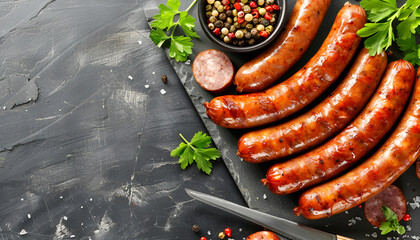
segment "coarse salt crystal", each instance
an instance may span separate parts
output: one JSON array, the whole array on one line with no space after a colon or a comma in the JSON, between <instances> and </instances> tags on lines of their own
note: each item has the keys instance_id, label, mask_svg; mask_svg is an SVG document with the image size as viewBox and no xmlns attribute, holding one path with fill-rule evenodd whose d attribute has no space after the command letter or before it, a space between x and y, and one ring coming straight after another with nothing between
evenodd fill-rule
<instances>
[{"instance_id":1,"label":"coarse salt crystal","mask_svg":"<svg viewBox=\"0 0 420 240\"><path fill-rule=\"evenodd\" d=\"M191 64L191 60L188 59L185 63L185 64L190 65Z\"/></svg>"},{"instance_id":2,"label":"coarse salt crystal","mask_svg":"<svg viewBox=\"0 0 420 240\"><path fill-rule=\"evenodd\" d=\"M60 199L63 199L63 196L60 196Z\"/></svg>"},{"instance_id":3,"label":"coarse salt crystal","mask_svg":"<svg viewBox=\"0 0 420 240\"><path fill-rule=\"evenodd\" d=\"M209 231L206 233L209 235L211 235L211 232Z\"/></svg>"},{"instance_id":4,"label":"coarse salt crystal","mask_svg":"<svg viewBox=\"0 0 420 240\"><path fill-rule=\"evenodd\" d=\"M243 229L241 228L239 228L239 232L242 232Z\"/></svg>"},{"instance_id":5,"label":"coarse salt crystal","mask_svg":"<svg viewBox=\"0 0 420 240\"><path fill-rule=\"evenodd\" d=\"M356 220L361 221L362 220L361 217L355 217Z\"/></svg>"},{"instance_id":6,"label":"coarse salt crystal","mask_svg":"<svg viewBox=\"0 0 420 240\"><path fill-rule=\"evenodd\" d=\"M411 226L409 225L406 226L407 231L411 231Z\"/></svg>"},{"instance_id":7,"label":"coarse salt crystal","mask_svg":"<svg viewBox=\"0 0 420 240\"><path fill-rule=\"evenodd\" d=\"M92 197L91 199L90 197L89 201L93 201Z\"/></svg>"},{"instance_id":8,"label":"coarse salt crystal","mask_svg":"<svg viewBox=\"0 0 420 240\"><path fill-rule=\"evenodd\" d=\"M152 72L152 73L154 76L156 72Z\"/></svg>"},{"instance_id":9,"label":"coarse salt crystal","mask_svg":"<svg viewBox=\"0 0 420 240\"><path fill-rule=\"evenodd\" d=\"M377 237L377 233L375 232L370 235L375 238Z\"/></svg>"},{"instance_id":10,"label":"coarse salt crystal","mask_svg":"<svg viewBox=\"0 0 420 240\"><path fill-rule=\"evenodd\" d=\"M263 199L267 199L267 195L265 194L263 194Z\"/></svg>"},{"instance_id":11,"label":"coarse salt crystal","mask_svg":"<svg viewBox=\"0 0 420 240\"><path fill-rule=\"evenodd\" d=\"M345 211L345 214L348 214L348 211Z\"/></svg>"},{"instance_id":12,"label":"coarse salt crystal","mask_svg":"<svg viewBox=\"0 0 420 240\"><path fill-rule=\"evenodd\" d=\"M65 216L62 218L66 221L69 219L67 218L69 217Z\"/></svg>"},{"instance_id":13,"label":"coarse salt crystal","mask_svg":"<svg viewBox=\"0 0 420 240\"><path fill-rule=\"evenodd\" d=\"M7 107L5 106L3 106L3 110L6 110Z\"/></svg>"},{"instance_id":14,"label":"coarse salt crystal","mask_svg":"<svg viewBox=\"0 0 420 240\"><path fill-rule=\"evenodd\" d=\"M142 45L142 41L140 40L136 41L141 45Z\"/></svg>"},{"instance_id":15,"label":"coarse salt crystal","mask_svg":"<svg viewBox=\"0 0 420 240\"><path fill-rule=\"evenodd\" d=\"M133 77L130 75L127 77L131 80L133 80Z\"/></svg>"},{"instance_id":16,"label":"coarse salt crystal","mask_svg":"<svg viewBox=\"0 0 420 240\"><path fill-rule=\"evenodd\" d=\"M21 201L24 201L24 198L21 198Z\"/></svg>"},{"instance_id":17,"label":"coarse salt crystal","mask_svg":"<svg viewBox=\"0 0 420 240\"><path fill-rule=\"evenodd\" d=\"M19 233L19 235L26 235L27 233L28 232L24 229L22 229Z\"/></svg>"},{"instance_id":18,"label":"coarse salt crystal","mask_svg":"<svg viewBox=\"0 0 420 240\"><path fill-rule=\"evenodd\" d=\"M27 216L30 220L31 217L31 214L27 214Z\"/></svg>"},{"instance_id":19,"label":"coarse salt crystal","mask_svg":"<svg viewBox=\"0 0 420 240\"><path fill-rule=\"evenodd\" d=\"M75 235L71 235L70 238L75 238Z\"/></svg>"},{"instance_id":20,"label":"coarse salt crystal","mask_svg":"<svg viewBox=\"0 0 420 240\"><path fill-rule=\"evenodd\" d=\"M161 89L160 92L162 95L166 94L166 91L163 89Z\"/></svg>"},{"instance_id":21,"label":"coarse salt crystal","mask_svg":"<svg viewBox=\"0 0 420 240\"><path fill-rule=\"evenodd\" d=\"M79 207L82 209L85 207L83 205Z\"/></svg>"},{"instance_id":22,"label":"coarse salt crystal","mask_svg":"<svg viewBox=\"0 0 420 240\"><path fill-rule=\"evenodd\" d=\"M149 85L145 85L145 87L146 89L150 87Z\"/></svg>"},{"instance_id":23,"label":"coarse salt crystal","mask_svg":"<svg viewBox=\"0 0 420 240\"><path fill-rule=\"evenodd\" d=\"M387 237L387 240L392 240L392 238L391 237Z\"/></svg>"}]
</instances>

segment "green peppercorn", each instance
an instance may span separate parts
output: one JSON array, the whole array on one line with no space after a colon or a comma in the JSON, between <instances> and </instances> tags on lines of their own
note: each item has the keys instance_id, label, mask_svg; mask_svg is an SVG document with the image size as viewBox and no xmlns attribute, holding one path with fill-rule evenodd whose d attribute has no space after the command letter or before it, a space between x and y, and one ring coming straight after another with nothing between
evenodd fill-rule
<instances>
[{"instance_id":1,"label":"green peppercorn","mask_svg":"<svg viewBox=\"0 0 420 240\"><path fill-rule=\"evenodd\" d=\"M244 4L248 3L248 0L242 0L240 1Z\"/></svg>"},{"instance_id":2,"label":"green peppercorn","mask_svg":"<svg viewBox=\"0 0 420 240\"><path fill-rule=\"evenodd\" d=\"M256 40L252 38L253 39L250 39L246 42L250 45L254 45L256 41Z\"/></svg>"},{"instance_id":3,"label":"green peppercorn","mask_svg":"<svg viewBox=\"0 0 420 240\"><path fill-rule=\"evenodd\" d=\"M270 20L271 25L272 24L276 22L276 18L272 17Z\"/></svg>"},{"instance_id":4,"label":"green peppercorn","mask_svg":"<svg viewBox=\"0 0 420 240\"><path fill-rule=\"evenodd\" d=\"M275 13L271 13L272 18L277 18L277 14Z\"/></svg>"},{"instance_id":5,"label":"green peppercorn","mask_svg":"<svg viewBox=\"0 0 420 240\"><path fill-rule=\"evenodd\" d=\"M234 33L236 30L235 26L231 26L229 30L229 32Z\"/></svg>"},{"instance_id":6,"label":"green peppercorn","mask_svg":"<svg viewBox=\"0 0 420 240\"><path fill-rule=\"evenodd\" d=\"M238 46L242 47L245 46L245 40L239 40L238 45Z\"/></svg>"},{"instance_id":7,"label":"green peppercorn","mask_svg":"<svg viewBox=\"0 0 420 240\"><path fill-rule=\"evenodd\" d=\"M253 35L249 32L246 32L244 36L245 36L246 39L250 39L252 36Z\"/></svg>"},{"instance_id":8,"label":"green peppercorn","mask_svg":"<svg viewBox=\"0 0 420 240\"><path fill-rule=\"evenodd\" d=\"M222 34L218 37L223 40L225 36L225 35Z\"/></svg>"},{"instance_id":9,"label":"green peppercorn","mask_svg":"<svg viewBox=\"0 0 420 240\"><path fill-rule=\"evenodd\" d=\"M206 12L206 17L209 18L212 16L212 12L211 11L207 11L209 12Z\"/></svg>"},{"instance_id":10,"label":"green peppercorn","mask_svg":"<svg viewBox=\"0 0 420 240\"><path fill-rule=\"evenodd\" d=\"M271 34L274 29L273 26L270 25L266 27L265 30L268 34Z\"/></svg>"},{"instance_id":11,"label":"green peppercorn","mask_svg":"<svg viewBox=\"0 0 420 240\"><path fill-rule=\"evenodd\" d=\"M212 13L212 14L214 17L218 17L219 13L217 10L213 10Z\"/></svg>"},{"instance_id":12,"label":"green peppercorn","mask_svg":"<svg viewBox=\"0 0 420 240\"><path fill-rule=\"evenodd\" d=\"M209 19L210 22L213 23L217 21L217 18L215 16L211 16Z\"/></svg>"},{"instance_id":13,"label":"green peppercorn","mask_svg":"<svg viewBox=\"0 0 420 240\"><path fill-rule=\"evenodd\" d=\"M269 21L266 19L265 18L262 22L262 24L265 28L266 27L269 25Z\"/></svg>"},{"instance_id":14,"label":"green peppercorn","mask_svg":"<svg viewBox=\"0 0 420 240\"><path fill-rule=\"evenodd\" d=\"M226 21L231 24L233 23L233 19L231 17L227 17Z\"/></svg>"},{"instance_id":15,"label":"green peppercorn","mask_svg":"<svg viewBox=\"0 0 420 240\"><path fill-rule=\"evenodd\" d=\"M262 16L264 16L266 13L266 9L264 8L260 8L259 10L259 14Z\"/></svg>"},{"instance_id":16,"label":"green peppercorn","mask_svg":"<svg viewBox=\"0 0 420 240\"><path fill-rule=\"evenodd\" d=\"M259 24L259 22L258 18L253 18L252 20L252 24L255 25Z\"/></svg>"},{"instance_id":17,"label":"green peppercorn","mask_svg":"<svg viewBox=\"0 0 420 240\"><path fill-rule=\"evenodd\" d=\"M226 35L223 39L225 43L230 43L231 41L231 39L227 36Z\"/></svg>"},{"instance_id":18,"label":"green peppercorn","mask_svg":"<svg viewBox=\"0 0 420 240\"><path fill-rule=\"evenodd\" d=\"M206 11L211 11L212 9L212 5L206 5L205 10Z\"/></svg>"},{"instance_id":19,"label":"green peppercorn","mask_svg":"<svg viewBox=\"0 0 420 240\"><path fill-rule=\"evenodd\" d=\"M236 21L234 22L234 26L236 29L240 28L240 24Z\"/></svg>"},{"instance_id":20,"label":"green peppercorn","mask_svg":"<svg viewBox=\"0 0 420 240\"><path fill-rule=\"evenodd\" d=\"M214 24L213 23L209 23L208 26L208 27L210 30L214 30L215 28Z\"/></svg>"},{"instance_id":21,"label":"green peppercorn","mask_svg":"<svg viewBox=\"0 0 420 240\"><path fill-rule=\"evenodd\" d=\"M264 5L265 1L266 0L258 0L257 4L258 2L258 6L259 4L260 6Z\"/></svg>"},{"instance_id":22,"label":"green peppercorn","mask_svg":"<svg viewBox=\"0 0 420 240\"><path fill-rule=\"evenodd\" d=\"M214 24L214 25L216 28L220 28L223 27L223 22L221 20L217 20Z\"/></svg>"},{"instance_id":23,"label":"green peppercorn","mask_svg":"<svg viewBox=\"0 0 420 240\"><path fill-rule=\"evenodd\" d=\"M227 17L225 13L220 13L219 15L219 19L223 21L224 21L228 18Z\"/></svg>"},{"instance_id":24,"label":"green peppercorn","mask_svg":"<svg viewBox=\"0 0 420 240\"><path fill-rule=\"evenodd\" d=\"M259 31L264 31L265 27L261 24L258 24L260 25L257 25L256 29Z\"/></svg>"},{"instance_id":25,"label":"green peppercorn","mask_svg":"<svg viewBox=\"0 0 420 240\"><path fill-rule=\"evenodd\" d=\"M216 8L220 6L221 4L221 2L220 1L216 1L215 0L214 5Z\"/></svg>"},{"instance_id":26,"label":"green peppercorn","mask_svg":"<svg viewBox=\"0 0 420 240\"><path fill-rule=\"evenodd\" d=\"M244 37L244 33L241 31L239 30L235 32L235 38L240 39L242 39Z\"/></svg>"},{"instance_id":27,"label":"green peppercorn","mask_svg":"<svg viewBox=\"0 0 420 240\"><path fill-rule=\"evenodd\" d=\"M207 0L207 3L210 4L214 4L215 0Z\"/></svg>"},{"instance_id":28,"label":"green peppercorn","mask_svg":"<svg viewBox=\"0 0 420 240\"><path fill-rule=\"evenodd\" d=\"M248 13L247 13L244 18L246 20L244 21L250 22L254 19L253 18L252 14Z\"/></svg>"},{"instance_id":29,"label":"green peppercorn","mask_svg":"<svg viewBox=\"0 0 420 240\"><path fill-rule=\"evenodd\" d=\"M232 16L232 10L227 10L226 13L227 16L230 17Z\"/></svg>"},{"instance_id":30,"label":"green peppercorn","mask_svg":"<svg viewBox=\"0 0 420 240\"><path fill-rule=\"evenodd\" d=\"M255 28L254 28L250 31L253 37L254 37L259 34L259 31Z\"/></svg>"},{"instance_id":31,"label":"green peppercorn","mask_svg":"<svg viewBox=\"0 0 420 240\"><path fill-rule=\"evenodd\" d=\"M246 13L250 13L251 11L251 7L249 5L245 5L243 8L243 11Z\"/></svg>"},{"instance_id":32,"label":"green peppercorn","mask_svg":"<svg viewBox=\"0 0 420 240\"><path fill-rule=\"evenodd\" d=\"M259 23L262 23L263 19L264 21L265 19L261 17L259 19Z\"/></svg>"},{"instance_id":33,"label":"green peppercorn","mask_svg":"<svg viewBox=\"0 0 420 240\"><path fill-rule=\"evenodd\" d=\"M243 28L245 28L245 27L247 23L245 20L244 22L239 25Z\"/></svg>"},{"instance_id":34,"label":"green peppercorn","mask_svg":"<svg viewBox=\"0 0 420 240\"><path fill-rule=\"evenodd\" d=\"M232 11L232 15L235 17L237 17L238 13L238 10L237 9L233 9Z\"/></svg>"},{"instance_id":35,"label":"green peppercorn","mask_svg":"<svg viewBox=\"0 0 420 240\"><path fill-rule=\"evenodd\" d=\"M225 10L223 5L221 5L217 7L217 11L221 13L221 12L225 12L223 11Z\"/></svg>"},{"instance_id":36,"label":"green peppercorn","mask_svg":"<svg viewBox=\"0 0 420 240\"><path fill-rule=\"evenodd\" d=\"M253 27L253 24L248 23L248 25L247 23L245 27L247 31L251 31Z\"/></svg>"}]
</instances>

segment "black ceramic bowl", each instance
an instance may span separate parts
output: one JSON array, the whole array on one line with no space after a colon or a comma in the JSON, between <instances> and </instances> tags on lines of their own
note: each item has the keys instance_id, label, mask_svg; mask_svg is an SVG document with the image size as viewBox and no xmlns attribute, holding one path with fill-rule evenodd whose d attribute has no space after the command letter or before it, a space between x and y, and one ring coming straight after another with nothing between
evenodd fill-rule
<instances>
[{"instance_id":1,"label":"black ceramic bowl","mask_svg":"<svg viewBox=\"0 0 420 240\"><path fill-rule=\"evenodd\" d=\"M287 5L286 0L276 0L275 3L281 7L276 23L275 23L273 32L269 36L269 37L256 44L241 47L226 43L221 39L213 34L211 30L208 28L207 19L205 15L205 7L207 4L207 0L199 0L198 5L198 15L201 27L209 39L210 39L220 47L225 50L232 52L241 53L256 51L256 50L261 49L269 45L281 32L286 20L286 9Z\"/></svg>"}]
</instances>

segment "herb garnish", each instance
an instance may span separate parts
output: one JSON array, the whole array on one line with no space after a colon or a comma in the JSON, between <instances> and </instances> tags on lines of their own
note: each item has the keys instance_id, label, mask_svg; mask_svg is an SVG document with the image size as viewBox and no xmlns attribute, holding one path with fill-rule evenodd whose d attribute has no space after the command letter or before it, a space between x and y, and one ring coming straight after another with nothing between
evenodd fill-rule
<instances>
[{"instance_id":1,"label":"herb garnish","mask_svg":"<svg viewBox=\"0 0 420 240\"><path fill-rule=\"evenodd\" d=\"M401 235L402 235L406 232L404 227L403 226L399 224L397 215L389 208L383 205L381 209L384 214L386 218L386 222L384 222L380 225L379 229L382 230L381 235L384 235L392 231L396 231Z\"/></svg>"}]
</instances>

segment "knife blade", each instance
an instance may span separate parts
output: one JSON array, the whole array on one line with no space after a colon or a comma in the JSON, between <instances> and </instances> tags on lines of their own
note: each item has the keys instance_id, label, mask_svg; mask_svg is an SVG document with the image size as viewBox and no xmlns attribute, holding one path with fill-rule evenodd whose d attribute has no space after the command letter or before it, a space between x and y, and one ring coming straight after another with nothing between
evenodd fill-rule
<instances>
[{"instance_id":1,"label":"knife blade","mask_svg":"<svg viewBox=\"0 0 420 240\"><path fill-rule=\"evenodd\" d=\"M236 204L214 196L189 189L184 189L188 195L193 198L207 204L231 213L269 229L291 239L298 240L351 240L351 239L325 232L299 224L286 219L281 218Z\"/></svg>"}]
</instances>

